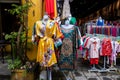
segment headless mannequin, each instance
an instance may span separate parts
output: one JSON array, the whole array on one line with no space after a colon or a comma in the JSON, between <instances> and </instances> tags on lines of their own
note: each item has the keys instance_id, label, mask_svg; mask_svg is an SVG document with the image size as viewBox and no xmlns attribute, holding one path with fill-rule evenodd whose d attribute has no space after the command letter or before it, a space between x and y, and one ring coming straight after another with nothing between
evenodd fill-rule
<instances>
[{"instance_id":1,"label":"headless mannequin","mask_svg":"<svg viewBox=\"0 0 120 80\"><path fill-rule=\"evenodd\" d=\"M44 37L44 32L46 28L46 24L49 19L48 15L45 14L43 17L42 21L41 19L42 25L41 24L42 29L41 32L42 30L42 34L37 35L40 37ZM32 38L32 42L38 45L38 40L39 42L38 38L39 39L37 36L36 31L36 24L34 24L33 29Z\"/></svg>"},{"instance_id":2,"label":"headless mannequin","mask_svg":"<svg viewBox=\"0 0 120 80\"><path fill-rule=\"evenodd\" d=\"M46 71L43 70L40 75L40 80L43 79L48 80L52 80L51 67L46 67ZM49 16L45 14L43 17L44 18L40 21L42 22L41 27L42 28L41 31L42 34L39 35L40 38L45 37L45 34L46 26L49 20ZM50 27L54 25L52 24L55 22L51 21L50 24L49 28Z\"/></svg>"}]
</instances>

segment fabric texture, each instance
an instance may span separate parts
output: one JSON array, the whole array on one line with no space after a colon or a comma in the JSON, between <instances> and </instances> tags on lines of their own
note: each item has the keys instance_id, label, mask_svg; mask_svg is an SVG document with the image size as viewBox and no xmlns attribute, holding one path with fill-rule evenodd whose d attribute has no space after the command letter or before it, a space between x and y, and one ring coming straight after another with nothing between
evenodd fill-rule
<instances>
[{"instance_id":1,"label":"fabric texture","mask_svg":"<svg viewBox=\"0 0 120 80\"><path fill-rule=\"evenodd\" d=\"M42 23L42 21L37 21L36 24L36 32L37 36L39 36L40 37L38 45L37 60L37 62L39 62L41 66L48 67L49 67L57 63L55 52L54 47L54 37L58 38L62 36L61 35L57 33L59 32L56 32L60 30L58 29L56 24L52 25L50 25L51 20L48 20L47 24L45 25L47 26L43 26ZM55 36L58 35L60 36Z\"/></svg>"},{"instance_id":2,"label":"fabric texture","mask_svg":"<svg viewBox=\"0 0 120 80\"><path fill-rule=\"evenodd\" d=\"M60 53L59 64L61 70L74 70L75 68L76 59L77 55L77 49L79 49L80 45L80 41L79 28L75 26L74 26L71 28L67 29L61 26L62 34L63 32L64 37L62 41L63 43L61 47Z\"/></svg>"},{"instance_id":3,"label":"fabric texture","mask_svg":"<svg viewBox=\"0 0 120 80\"><path fill-rule=\"evenodd\" d=\"M98 64L99 60L99 58L90 58L90 63L91 65L96 64Z\"/></svg>"},{"instance_id":4,"label":"fabric texture","mask_svg":"<svg viewBox=\"0 0 120 80\"><path fill-rule=\"evenodd\" d=\"M117 28L115 27L113 28L112 29L112 36L115 36L116 38L117 34Z\"/></svg>"},{"instance_id":5,"label":"fabric texture","mask_svg":"<svg viewBox=\"0 0 120 80\"><path fill-rule=\"evenodd\" d=\"M116 41L112 41L111 44L112 42L112 52L111 59L111 63L115 62L114 63L116 66L116 60L117 52L119 45L120 44Z\"/></svg>"},{"instance_id":6,"label":"fabric texture","mask_svg":"<svg viewBox=\"0 0 120 80\"><path fill-rule=\"evenodd\" d=\"M55 19L53 18L57 17L57 7L56 2L57 4L56 0L45 0L45 12L49 15L51 19Z\"/></svg>"},{"instance_id":7,"label":"fabric texture","mask_svg":"<svg viewBox=\"0 0 120 80\"><path fill-rule=\"evenodd\" d=\"M110 56L112 52L112 47L111 40L108 38L104 38L102 41L101 54L101 56Z\"/></svg>"},{"instance_id":8,"label":"fabric texture","mask_svg":"<svg viewBox=\"0 0 120 80\"><path fill-rule=\"evenodd\" d=\"M117 52L120 52L120 42L118 46Z\"/></svg>"},{"instance_id":9,"label":"fabric texture","mask_svg":"<svg viewBox=\"0 0 120 80\"><path fill-rule=\"evenodd\" d=\"M69 0L64 0L63 6L62 19L64 19L68 17L71 13L70 11L70 7Z\"/></svg>"},{"instance_id":10,"label":"fabric texture","mask_svg":"<svg viewBox=\"0 0 120 80\"><path fill-rule=\"evenodd\" d=\"M99 54L100 44L100 39L96 37L91 37L93 38L90 38L88 42L87 47L89 50L89 54L90 58L99 58Z\"/></svg>"},{"instance_id":11,"label":"fabric texture","mask_svg":"<svg viewBox=\"0 0 120 80\"><path fill-rule=\"evenodd\" d=\"M98 20L97 22L97 26L104 26L104 20Z\"/></svg>"},{"instance_id":12,"label":"fabric texture","mask_svg":"<svg viewBox=\"0 0 120 80\"><path fill-rule=\"evenodd\" d=\"M57 8L58 16L61 16L62 14L63 4L64 0L57 0Z\"/></svg>"}]
</instances>

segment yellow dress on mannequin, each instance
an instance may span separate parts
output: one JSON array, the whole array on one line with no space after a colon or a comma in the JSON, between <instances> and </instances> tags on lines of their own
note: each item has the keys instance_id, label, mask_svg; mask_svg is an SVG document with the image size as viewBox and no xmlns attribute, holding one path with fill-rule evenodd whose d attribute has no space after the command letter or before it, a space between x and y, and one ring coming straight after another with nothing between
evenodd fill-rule
<instances>
[{"instance_id":1,"label":"yellow dress on mannequin","mask_svg":"<svg viewBox=\"0 0 120 80\"><path fill-rule=\"evenodd\" d=\"M38 45L37 61L38 62L42 65L40 66L49 67L53 65L53 64L57 63L57 61L54 48L54 38L60 38L62 35L57 27L57 25L55 22L51 27L51 23L50 25L51 20L48 20L46 24L45 29L43 29L42 22L43 21L37 21L36 24L36 32L37 36L39 36L40 37Z\"/></svg>"}]
</instances>

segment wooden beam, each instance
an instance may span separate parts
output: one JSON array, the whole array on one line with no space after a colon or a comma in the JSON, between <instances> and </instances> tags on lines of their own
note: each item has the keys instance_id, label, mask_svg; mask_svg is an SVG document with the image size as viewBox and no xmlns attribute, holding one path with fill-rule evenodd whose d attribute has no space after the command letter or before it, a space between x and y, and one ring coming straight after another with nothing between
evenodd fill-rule
<instances>
[{"instance_id":1,"label":"wooden beam","mask_svg":"<svg viewBox=\"0 0 120 80\"><path fill-rule=\"evenodd\" d=\"M20 3L22 1L20 0L0 0L0 3Z\"/></svg>"},{"instance_id":2,"label":"wooden beam","mask_svg":"<svg viewBox=\"0 0 120 80\"><path fill-rule=\"evenodd\" d=\"M2 18L1 11L1 4L0 7L0 40L2 37L1 33L2 35L2 23L1 16Z\"/></svg>"}]
</instances>

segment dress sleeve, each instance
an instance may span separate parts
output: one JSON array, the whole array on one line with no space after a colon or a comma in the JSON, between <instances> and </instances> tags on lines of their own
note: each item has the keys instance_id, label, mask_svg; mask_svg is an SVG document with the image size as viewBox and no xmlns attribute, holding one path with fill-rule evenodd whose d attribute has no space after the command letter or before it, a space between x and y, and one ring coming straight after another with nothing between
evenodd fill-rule
<instances>
[{"instance_id":1,"label":"dress sleeve","mask_svg":"<svg viewBox=\"0 0 120 80\"><path fill-rule=\"evenodd\" d=\"M82 38L81 40L81 35L80 31L78 27L76 27L76 42L77 48L79 48L81 44L81 42Z\"/></svg>"},{"instance_id":2,"label":"dress sleeve","mask_svg":"<svg viewBox=\"0 0 120 80\"><path fill-rule=\"evenodd\" d=\"M89 39L86 45L86 48L90 49L88 48L90 48L91 40Z\"/></svg>"},{"instance_id":3,"label":"dress sleeve","mask_svg":"<svg viewBox=\"0 0 120 80\"><path fill-rule=\"evenodd\" d=\"M56 28L55 31L56 29L55 34L56 39L63 38L64 36L60 29L59 25L56 23L55 22L55 27Z\"/></svg>"}]
</instances>

